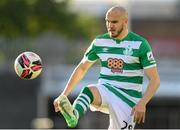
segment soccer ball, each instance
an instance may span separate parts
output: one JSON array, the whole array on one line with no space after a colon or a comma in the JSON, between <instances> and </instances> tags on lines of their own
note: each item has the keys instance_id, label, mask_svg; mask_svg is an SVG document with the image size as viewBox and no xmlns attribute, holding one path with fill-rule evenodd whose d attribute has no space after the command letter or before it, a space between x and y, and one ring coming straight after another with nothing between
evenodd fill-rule
<instances>
[{"instance_id":1,"label":"soccer ball","mask_svg":"<svg viewBox=\"0 0 180 130\"><path fill-rule=\"evenodd\" d=\"M14 64L14 68L16 73L20 78L28 80L33 79L34 79L41 73L42 69L42 62L40 57L36 54L32 52L24 52L20 54L15 60Z\"/></svg>"}]
</instances>

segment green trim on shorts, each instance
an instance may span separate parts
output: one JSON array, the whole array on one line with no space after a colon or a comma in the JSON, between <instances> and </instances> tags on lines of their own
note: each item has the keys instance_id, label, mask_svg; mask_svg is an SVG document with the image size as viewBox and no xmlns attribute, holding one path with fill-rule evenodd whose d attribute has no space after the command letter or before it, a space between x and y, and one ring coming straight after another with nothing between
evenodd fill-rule
<instances>
[{"instance_id":1,"label":"green trim on shorts","mask_svg":"<svg viewBox=\"0 0 180 130\"><path fill-rule=\"evenodd\" d=\"M125 93L132 97L138 98L142 98L142 92L141 92L134 90L130 89L118 88L108 83L106 84L113 87L114 87L121 90Z\"/></svg>"},{"instance_id":2,"label":"green trim on shorts","mask_svg":"<svg viewBox=\"0 0 180 130\"><path fill-rule=\"evenodd\" d=\"M139 92L135 90L128 90L121 88L117 88L123 91L125 93L133 97L138 98L142 98L142 92Z\"/></svg>"},{"instance_id":3,"label":"green trim on shorts","mask_svg":"<svg viewBox=\"0 0 180 130\"><path fill-rule=\"evenodd\" d=\"M106 84L103 84L105 87L117 96L121 99L131 107L134 107L135 105L136 104L123 95L118 91L114 88Z\"/></svg>"}]
</instances>

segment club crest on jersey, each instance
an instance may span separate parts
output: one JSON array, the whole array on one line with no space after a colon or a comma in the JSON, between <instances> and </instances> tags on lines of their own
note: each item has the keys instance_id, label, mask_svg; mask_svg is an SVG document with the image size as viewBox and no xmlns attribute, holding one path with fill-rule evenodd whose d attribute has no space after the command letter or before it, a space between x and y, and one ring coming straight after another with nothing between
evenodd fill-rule
<instances>
[{"instance_id":1,"label":"club crest on jersey","mask_svg":"<svg viewBox=\"0 0 180 130\"><path fill-rule=\"evenodd\" d=\"M131 46L129 45L128 45L123 52L124 55L129 55L130 57L133 53L133 50Z\"/></svg>"}]
</instances>

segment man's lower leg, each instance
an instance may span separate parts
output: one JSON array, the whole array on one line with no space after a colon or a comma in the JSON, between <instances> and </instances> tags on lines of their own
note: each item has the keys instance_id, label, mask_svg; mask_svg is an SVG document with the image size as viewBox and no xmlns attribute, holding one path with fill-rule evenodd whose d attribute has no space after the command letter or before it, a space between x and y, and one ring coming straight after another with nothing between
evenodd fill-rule
<instances>
[{"instance_id":1,"label":"man's lower leg","mask_svg":"<svg viewBox=\"0 0 180 130\"><path fill-rule=\"evenodd\" d=\"M73 105L76 110L77 110L78 114L79 117L83 116L87 111L89 108L91 103L93 102L94 98L92 93L88 87L84 87L83 89L78 96L75 101Z\"/></svg>"}]
</instances>

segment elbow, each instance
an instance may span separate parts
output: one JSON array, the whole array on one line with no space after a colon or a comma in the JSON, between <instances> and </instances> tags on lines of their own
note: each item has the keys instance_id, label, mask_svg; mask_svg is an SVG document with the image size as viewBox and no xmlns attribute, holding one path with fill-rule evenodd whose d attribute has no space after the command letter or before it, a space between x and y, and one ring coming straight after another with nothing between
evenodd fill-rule
<instances>
[{"instance_id":1,"label":"elbow","mask_svg":"<svg viewBox=\"0 0 180 130\"><path fill-rule=\"evenodd\" d=\"M160 85L160 81L161 82L159 77L155 77L157 78L153 77L150 81L150 85L152 82L152 85L157 89L158 89Z\"/></svg>"},{"instance_id":2,"label":"elbow","mask_svg":"<svg viewBox=\"0 0 180 130\"><path fill-rule=\"evenodd\" d=\"M155 81L155 83L157 87L158 88L159 88L161 80L160 82L160 78L157 78Z\"/></svg>"}]
</instances>

